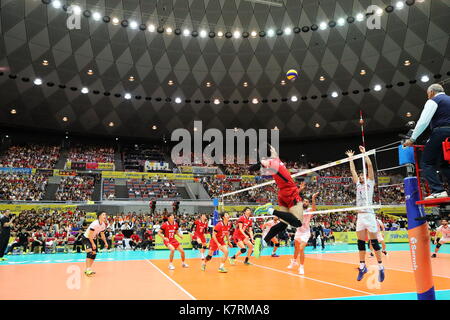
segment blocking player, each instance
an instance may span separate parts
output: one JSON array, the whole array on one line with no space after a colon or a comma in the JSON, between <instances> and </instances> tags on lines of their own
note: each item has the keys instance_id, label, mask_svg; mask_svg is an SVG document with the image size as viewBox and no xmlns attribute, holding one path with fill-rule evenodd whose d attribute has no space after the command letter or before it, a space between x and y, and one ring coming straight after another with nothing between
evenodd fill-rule
<instances>
[{"instance_id":1,"label":"blocking player","mask_svg":"<svg viewBox=\"0 0 450 320\"><path fill-rule=\"evenodd\" d=\"M158 235L162 238L165 245L170 251L169 266L170 271L175 269L175 266L173 264L174 254L175 250L179 251L181 256L182 264L182 268L187 268L188 264L185 261L185 252L178 241L176 240L175 236L177 236L182 240L183 236L177 222L175 222L173 213L168 216L168 220L162 224L158 231Z\"/></svg>"},{"instance_id":2,"label":"blocking player","mask_svg":"<svg viewBox=\"0 0 450 320\"><path fill-rule=\"evenodd\" d=\"M104 232L107 226L107 221L106 223L107 216L106 212L100 210L97 214L97 220L93 221L89 226L85 232L83 236L82 243L86 249L85 250L87 255L86 262L86 267L85 272L86 276L91 276L96 273L91 269L97 254L96 239L100 233L101 238L104 243L106 249L108 249L108 244L106 240Z\"/></svg>"},{"instance_id":3,"label":"blocking player","mask_svg":"<svg viewBox=\"0 0 450 320\"><path fill-rule=\"evenodd\" d=\"M230 258L230 264L235 265L235 259L242 254L247 253L244 263L246 265L250 265L249 258L253 252L254 244L254 237L252 229L252 221L250 218L252 214L252 210L248 207L243 210L243 214L241 216L237 221L237 226L233 234L233 240L240 249L237 253Z\"/></svg>"},{"instance_id":4,"label":"blocking player","mask_svg":"<svg viewBox=\"0 0 450 320\"><path fill-rule=\"evenodd\" d=\"M432 258L436 258L439 250L442 245L446 243L450 243L450 228L448 224L448 220L444 219L441 220L441 225L437 228L436 233L436 239L434 244L436 245L435 251L432 256ZM441 234L442 238L439 239L437 235Z\"/></svg>"},{"instance_id":5,"label":"blocking player","mask_svg":"<svg viewBox=\"0 0 450 320\"><path fill-rule=\"evenodd\" d=\"M357 281L361 281L368 270L365 263L366 250L365 241L367 234L372 246L373 246L378 263L379 269L379 274L378 278L379 282L383 282L385 278L385 271L382 263L382 259L379 242L377 237L378 229L375 213L373 209L366 209L358 211L356 231L358 240L358 246L360 262L358 272ZM369 157L367 155L364 159L367 167L367 176L365 181L363 174L358 175L353 160L350 160L350 168L352 175L353 182L356 184L356 206L364 206L367 204L372 205L375 182L374 181L374 171L372 163ZM352 150L348 150L346 154L349 158L353 157L354 153ZM364 147L360 146L359 148L361 153L365 153L366 152ZM366 200L366 193L368 197Z\"/></svg>"},{"instance_id":6,"label":"blocking player","mask_svg":"<svg viewBox=\"0 0 450 320\"><path fill-rule=\"evenodd\" d=\"M202 263L201 269L204 271L206 270L206 265L212 258L213 253L218 250L222 251L223 253L218 271L222 273L228 273L227 269L225 269L224 265L228 257L228 246L232 247L229 236L229 231L231 227L229 220L229 216L227 212L220 214L221 220L214 228L212 236L210 242L208 253L205 259ZM226 242L224 241L226 237Z\"/></svg>"},{"instance_id":7,"label":"blocking player","mask_svg":"<svg viewBox=\"0 0 450 320\"><path fill-rule=\"evenodd\" d=\"M199 249L201 253L201 258L204 259L205 257L205 251L207 248L207 244L205 236L205 233L208 227L208 222L207 218L205 214L201 214L200 219L195 220L191 231L193 231L192 236L192 240L197 242L199 245Z\"/></svg>"}]
</instances>

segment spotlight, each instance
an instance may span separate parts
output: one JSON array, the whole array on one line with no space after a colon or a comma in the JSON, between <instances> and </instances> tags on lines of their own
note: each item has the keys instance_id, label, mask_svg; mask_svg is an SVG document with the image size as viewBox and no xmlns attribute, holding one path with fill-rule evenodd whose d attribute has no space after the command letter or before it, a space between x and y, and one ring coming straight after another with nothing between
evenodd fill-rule
<instances>
[{"instance_id":1,"label":"spotlight","mask_svg":"<svg viewBox=\"0 0 450 320\"><path fill-rule=\"evenodd\" d=\"M273 37L275 35L275 31L273 29L269 29L267 32L267 34L269 37Z\"/></svg>"},{"instance_id":2,"label":"spotlight","mask_svg":"<svg viewBox=\"0 0 450 320\"><path fill-rule=\"evenodd\" d=\"M218 99L214 99L213 103L216 105L220 104L220 100Z\"/></svg>"},{"instance_id":3,"label":"spotlight","mask_svg":"<svg viewBox=\"0 0 450 320\"><path fill-rule=\"evenodd\" d=\"M152 128L153 130L157 130L157 126L155 125L153 125Z\"/></svg>"},{"instance_id":4,"label":"spotlight","mask_svg":"<svg viewBox=\"0 0 450 320\"><path fill-rule=\"evenodd\" d=\"M284 34L287 35L291 35L292 33L292 29L289 27L288 27L284 29Z\"/></svg>"},{"instance_id":5,"label":"spotlight","mask_svg":"<svg viewBox=\"0 0 450 320\"><path fill-rule=\"evenodd\" d=\"M316 123L315 126L316 128L320 128L320 124L318 123Z\"/></svg>"},{"instance_id":6,"label":"spotlight","mask_svg":"<svg viewBox=\"0 0 450 320\"><path fill-rule=\"evenodd\" d=\"M153 24L150 24L147 29L148 29L149 32L155 32L156 28Z\"/></svg>"},{"instance_id":7,"label":"spotlight","mask_svg":"<svg viewBox=\"0 0 450 320\"><path fill-rule=\"evenodd\" d=\"M233 37L237 39L241 37L241 33L239 31L235 31L233 34Z\"/></svg>"},{"instance_id":8,"label":"spotlight","mask_svg":"<svg viewBox=\"0 0 450 320\"><path fill-rule=\"evenodd\" d=\"M366 70L362 69L360 72L360 75L363 75L361 76L366 75Z\"/></svg>"},{"instance_id":9,"label":"spotlight","mask_svg":"<svg viewBox=\"0 0 450 320\"><path fill-rule=\"evenodd\" d=\"M41 85L42 83L42 79L38 78L37 77L34 81L34 84L37 85Z\"/></svg>"},{"instance_id":10,"label":"spotlight","mask_svg":"<svg viewBox=\"0 0 450 320\"><path fill-rule=\"evenodd\" d=\"M76 15L80 15L82 11L80 7L77 5L73 6L71 6L72 10L72 12Z\"/></svg>"},{"instance_id":11,"label":"spotlight","mask_svg":"<svg viewBox=\"0 0 450 320\"><path fill-rule=\"evenodd\" d=\"M362 13L358 13L356 17L356 20L359 21L363 21L364 19L364 15Z\"/></svg>"},{"instance_id":12,"label":"spotlight","mask_svg":"<svg viewBox=\"0 0 450 320\"><path fill-rule=\"evenodd\" d=\"M17 113L16 109L11 109L10 113L12 114L16 114Z\"/></svg>"},{"instance_id":13,"label":"spotlight","mask_svg":"<svg viewBox=\"0 0 450 320\"><path fill-rule=\"evenodd\" d=\"M126 93L124 96L125 99L130 100L132 96L131 95L130 93Z\"/></svg>"},{"instance_id":14,"label":"spotlight","mask_svg":"<svg viewBox=\"0 0 450 320\"><path fill-rule=\"evenodd\" d=\"M183 31L183 35L186 36L186 37L190 35L190 30L188 29L184 29Z\"/></svg>"},{"instance_id":15,"label":"spotlight","mask_svg":"<svg viewBox=\"0 0 450 320\"><path fill-rule=\"evenodd\" d=\"M68 119L65 115L62 119L63 122L67 122L68 120Z\"/></svg>"},{"instance_id":16,"label":"spotlight","mask_svg":"<svg viewBox=\"0 0 450 320\"><path fill-rule=\"evenodd\" d=\"M113 25L117 25L121 22L120 21L117 17L113 17L112 19L112 23Z\"/></svg>"},{"instance_id":17,"label":"spotlight","mask_svg":"<svg viewBox=\"0 0 450 320\"><path fill-rule=\"evenodd\" d=\"M224 35L222 31L218 31L217 36L219 37L223 37L223 35Z\"/></svg>"},{"instance_id":18,"label":"spotlight","mask_svg":"<svg viewBox=\"0 0 450 320\"><path fill-rule=\"evenodd\" d=\"M335 91L331 93L331 95L333 98L337 98L339 96L338 92Z\"/></svg>"},{"instance_id":19,"label":"spotlight","mask_svg":"<svg viewBox=\"0 0 450 320\"><path fill-rule=\"evenodd\" d=\"M252 101L253 104L258 104L259 102L260 101L256 98L253 98Z\"/></svg>"},{"instance_id":20,"label":"spotlight","mask_svg":"<svg viewBox=\"0 0 450 320\"><path fill-rule=\"evenodd\" d=\"M404 62L404 66L410 66L411 65L411 61L409 60L405 60Z\"/></svg>"},{"instance_id":21,"label":"spotlight","mask_svg":"<svg viewBox=\"0 0 450 320\"><path fill-rule=\"evenodd\" d=\"M398 9L400 10L404 8L404 4L403 1L398 1L395 6L397 10Z\"/></svg>"},{"instance_id":22,"label":"spotlight","mask_svg":"<svg viewBox=\"0 0 450 320\"><path fill-rule=\"evenodd\" d=\"M81 90L81 93L86 94L90 91L89 90L87 87L83 87Z\"/></svg>"},{"instance_id":23,"label":"spotlight","mask_svg":"<svg viewBox=\"0 0 450 320\"><path fill-rule=\"evenodd\" d=\"M380 8L378 8L375 12L376 15L381 16L383 14L383 10Z\"/></svg>"},{"instance_id":24,"label":"spotlight","mask_svg":"<svg viewBox=\"0 0 450 320\"><path fill-rule=\"evenodd\" d=\"M44 66L48 66L49 64L50 63L46 60L43 60L42 65Z\"/></svg>"},{"instance_id":25,"label":"spotlight","mask_svg":"<svg viewBox=\"0 0 450 320\"><path fill-rule=\"evenodd\" d=\"M248 87L248 82L244 82L243 85L244 87Z\"/></svg>"},{"instance_id":26,"label":"spotlight","mask_svg":"<svg viewBox=\"0 0 450 320\"><path fill-rule=\"evenodd\" d=\"M257 32L256 31L252 31L251 33L251 37L255 38L257 36Z\"/></svg>"},{"instance_id":27,"label":"spotlight","mask_svg":"<svg viewBox=\"0 0 450 320\"><path fill-rule=\"evenodd\" d=\"M182 99L178 97L176 98L175 99L175 103L180 104L182 101Z\"/></svg>"},{"instance_id":28,"label":"spotlight","mask_svg":"<svg viewBox=\"0 0 450 320\"><path fill-rule=\"evenodd\" d=\"M93 75L94 74L93 70L89 69L87 72L88 75Z\"/></svg>"},{"instance_id":29,"label":"spotlight","mask_svg":"<svg viewBox=\"0 0 450 320\"><path fill-rule=\"evenodd\" d=\"M207 35L207 31L205 30L201 30L199 34L201 38L205 38Z\"/></svg>"},{"instance_id":30,"label":"spotlight","mask_svg":"<svg viewBox=\"0 0 450 320\"><path fill-rule=\"evenodd\" d=\"M114 127L114 122L109 122L108 126L110 127Z\"/></svg>"},{"instance_id":31,"label":"spotlight","mask_svg":"<svg viewBox=\"0 0 450 320\"><path fill-rule=\"evenodd\" d=\"M327 27L327 23L325 22L321 22L319 26L321 30L325 30Z\"/></svg>"},{"instance_id":32,"label":"spotlight","mask_svg":"<svg viewBox=\"0 0 450 320\"><path fill-rule=\"evenodd\" d=\"M173 31L174 30L170 27L166 28L166 30L167 34L171 34Z\"/></svg>"},{"instance_id":33,"label":"spotlight","mask_svg":"<svg viewBox=\"0 0 450 320\"><path fill-rule=\"evenodd\" d=\"M421 78L421 81L424 83L428 82L430 80L429 76L425 75L424 74Z\"/></svg>"},{"instance_id":34,"label":"spotlight","mask_svg":"<svg viewBox=\"0 0 450 320\"><path fill-rule=\"evenodd\" d=\"M92 16L95 21L99 21L102 17L100 13L96 12L94 12Z\"/></svg>"},{"instance_id":35,"label":"spotlight","mask_svg":"<svg viewBox=\"0 0 450 320\"><path fill-rule=\"evenodd\" d=\"M168 83L169 86L171 86L175 83L171 80L169 80Z\"/></svg>"},{"instance_id":36,"label":"spotlight","mask_svg":"<svg viewBox=\"0 0 450 320\"><path fill-rule=\"evenodd\" d=\"M382 90L382 86L379 84L378 84L374 86L374 90L377 91L377 92Z\"/></svg>"},{"instance_id":37,"label":"spotlight","mask_svg":"<svg viewBox=\"0 0 450 320\"><path fill-rule=\"evenodd\" d=\"M131 82L133 82L135 80L134 76L130 76L128 80Z\"/></svg>"},{"instance_id":38,"label":"spotlight","mask_svg":"<svg viewBox=\"0 0 450 320\"><path fill-rule=\"evenodd\" d=\"M62 8L61 7L62 5L60 1L59 0L55 0L52 2L52 6L56 9Z\"/></svg>"},{"instance_id":39,"label":"spotlight","mask_svg":"<svg viewBox=\"0 0 450 320\"><path fill-rule=\"evenodd\" d=\"M291 99L292 102L297 102L298 100L297 96L292 96Z\"/></svg>"},{"instance_id":40,"label":"spotlight","mask_svg":"<svg viewBox=\"0 0 450 320\"><path fill-rule=\"evenodd\" d=\"M286 81L284 80L283 80L279 83L283 86L286 85Z\"/></svg>"},{"instance_id":41,"label":"spotlight","mask_svg":"<svg viewBox=\"0 0 450 320\"><path fill-rule=\"evenodd\" d=\"M409 112L407 112L406 115L406 117L410 117L413 115Z\"/></svg>"},{"instance_id":42,"label":"spotlight","mask_svg":"<svg viewBox=\"0 0 450 320\"><path fill-rule=\"evenodd\" d=\"M324 76L320 76L319 80L321 81L325 81L325 77Z\"/></svg>"},{"instance_id":43,"label":"spotlight","mask_svg":"<svg viewBox=\"0 0 450 320\"><path fill-rule=\"evenodd\" d=\"M131 29L137 29L138 27L138 23L135 21L131 21L130 24L129 23Z\"/></svg>"}]
</instances>

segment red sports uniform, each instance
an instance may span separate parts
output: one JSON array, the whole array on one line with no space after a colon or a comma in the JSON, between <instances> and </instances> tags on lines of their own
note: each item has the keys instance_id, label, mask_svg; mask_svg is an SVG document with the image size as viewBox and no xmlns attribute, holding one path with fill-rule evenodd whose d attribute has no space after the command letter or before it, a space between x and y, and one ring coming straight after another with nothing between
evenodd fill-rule
<instances>
[{"instance_id":1,"label":"red sports uniform","mask_svg":"<svg viewBox=\"0 0 450 320\"><path fill-rule=\"evenodd\" d=\"M302 200L299 194L299 190L297 185L291 176L289 171L284 164L278 157L274 159L270 159L268 167L265 168L272 172L271 173L279 189L278 194L278 202L279 206L290 208L301 202Z\"/></svg>"},{"instance_id":2,"label":"red sports uniform","mask_svg":"<svg viewBox=\"0 0 450 320\"><path fill-rule=\"evenodd\" d=\"M163 243L168 247L169 244L173 246L176 250L179 246L179 242L175 239L175 235L179 228L178 224L175 221L173 225L168 222L164 222L162 226L161 225L161 230L163 230L165 238L168 238L168 242L166 239Z\"/></svg>"},{"instance_id":3,"label":"red sports uniform","mask_svg":"<svg viewBox=\"0 0 450 320\"><path fill-rule=\"evenodd\" d=\"M229 236L229 232L231 227L231 225L229 222L226 226L221 220L214 228L215 233L218 241L221 246L225 245L225 243L224 238ZM219 249L219 248L216 242L211 238L209 249L211 251L215 251Z\"/></svg>"},{"instance_id":4,"label":"red sports uniform","mask_svg":"<svg viewBox=\"0 0 450 320\"><path fill-rule=\"evenodd\" d=\"M251 219L247 219L245 215L242 215L237 221L235 230L233 234L233 241L236 243L240 241L242 241L247 237L240 231L239 227L239 223L242 223L243 225L243 231L245 232L247 229L248 228L252 226L252 221Z\"/></svg>"},{"instance_id":5,"label":"red sports uniform","mask_svg":"<svg viewBox=\"0 0 450 320\"><path fill-rule=\"evenodd\" d=\"M194 240L201 239L199 240L203 243L201 244L206 244L205 233L206 230L208 226L208 224L207 222L203 222L200 220L196 220L194 223L195 227L193 239Z\"/></svg>"}]
</instances>

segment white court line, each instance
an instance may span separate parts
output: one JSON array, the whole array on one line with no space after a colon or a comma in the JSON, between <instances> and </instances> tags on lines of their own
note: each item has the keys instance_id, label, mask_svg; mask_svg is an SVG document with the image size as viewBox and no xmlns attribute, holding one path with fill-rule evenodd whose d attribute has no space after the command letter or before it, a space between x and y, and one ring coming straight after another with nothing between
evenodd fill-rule
<instances>
[{"instance_id":1,"label":"white court line","mask_svg":"<svg viewBox=\"0 0 450 320\"><path fill-rule=\"evenodd\" d=\"M376 294L376 296L388 296L392 295L409 294L417 294L417 292L401 292L399 293L390 293ZM348 297L328 298L324 299L314 299L317 300L335 300L351 298L358 298L362 296L350 296ZM450 291L450 290L446 289L438 290L435 289L435 293L440 292Z\"/></svg>"},{"instance_id":2,"label":"white court line","mask_svg":"<svg viewBox=\"0 0 450 320\"><path fill-rule=\"evenodd\" d=\"M149 263L150 264L163 275L170 281L178 288L191 298L193 300L198 300L186 290L174 280L171 278L154 264L149 260L147 258L145 261Z\"/></svg>"},{"instance_id":3,"label":"white court line","mask_svg":"<svg viewBox=\"0 0 450 320\"><path fill-rule=\"evenodd\" d=\"M357 292L366 294L367 295L374 295L376 294L364 291L363 291L344 286L329 282L316 279L296 274L288 272L273 268L256 264L252 263L252 265L262 268L277 272L283 273L289 275L296 277L302 278L333 286Z\"/></svg>"},{"instance_id":4,"label":"white court line","mask_svg":"<svg viewBox=\"0 0 450 320\"><path fill-rule=\"evenodd\" d=\"M317 259L320 260L324 260L343 263L356 265L355 263L343 261L336 259L328 258L324 258L326 259ZM395 268L389 267L384 266L386 270L390 270L399 271L403 272L414 273L412 270L408 270ZM433 272L432 276L440 277L450 279L450 277L448 276L441 275L435 274ZM386 258L382 260L384 260L387 258L385 257L382 258Z\"/></svg>"}]
</instances>

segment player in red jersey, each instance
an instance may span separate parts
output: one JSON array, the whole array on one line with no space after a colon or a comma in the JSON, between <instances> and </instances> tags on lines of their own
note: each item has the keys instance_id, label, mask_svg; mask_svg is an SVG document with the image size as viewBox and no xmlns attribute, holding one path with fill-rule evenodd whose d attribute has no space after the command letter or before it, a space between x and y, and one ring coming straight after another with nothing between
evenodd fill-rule
<instances>
[{"instance_id":1,"label":"player in red jersey","mask_svg":"<svg viewBox=\"0 0 450 320\"><path fill-rule=\"evenodd\" d=\"M257 170L262 166L265 170L265 175L272 175L279 189L278 194L278 203L280 210L274 210L273 206L270 203L260 207L255 210L255 216L265 214L274 215L280 218L281 222L273 227L267 235L265 240L267 244L271 239L273 237L286 229L289 223L293 227L298 228L302 226L303 216L303 203L300 194L300 190L296 183L293 179L289 171L281 161L275 149L270 145L271 154L270 158L265 158L261 159L260 163L251 167L251 171Z\"/></svg>"},{"instance_id":2,"label":"player in red jersey","mask_svg":"<svg viewBox=\"0 0 450 320\"><path fill-rule=\"evenodd\" d=\"M207 243L205 237L205 233L207 230L208 226L208 222L207 218L205 214L201 214L200 219L195 220L195 221L192 227L192 240L197 242L200 246L201 258L204 259L205 257L204 253L207 248Z\"/></svg>"},{"instance_id":3,"label":"player in red jersey","mask_svg":"<svg viewBox=\"0 0 450 320\"><path fill-rule=\"evenodd\" d=\"M247 253L247 255L243 264L250 265L249 261L249 257L250 257L253 251L254 243L254 239L252 227L252 221L250 218L252 214L252 210L248 207L243 210L243 214L237 221L237 226L233 234L233 240L237 245L241 249L237 253L230 258L230 264L235 265L235 259L242 254ZM247 246L248 250L245 247Z\"/></svg>"},{"instance_id":4,"label":"player in red jersey","mask_svg":"<svg viewBox=\"0 0 450 320\"><path fill-rule=\"evenodd\" d=\"M166 246L170 251L170 256L169 269L174 270L175 268L173 264L174 253L176 249L180 252L182 263L182 267L186 268L189 266L185 262L185 253L179 242L174 238L177 234L182 240L182 236L183 237L178 225L174 220L174 215L173 213L168 216L168 221L164 222L158 231L158 235L162 238Z\"/></svg>"},{"instance_id":5,"label":"player in red jersey","mask_svg":"<svg viewBox=\"0 0 450 320\"><path fill-rule=\"evenodd\" d=\"M223 256L222 257L220 266L218 270L222 273L228 273L224 266L225 262L228 257L228 246L232 247L230 240L229 233L231 226L229 222L229 217L228 213L221 213L221 221L215 226L210 243L209 249L205 261L203 261L201 269L204 271L206 270L206 263L211 260L213 255L214 251L219 250L223 252ZM224 241L226 237L226 242Z\"/></svg>"}]
</instances>

